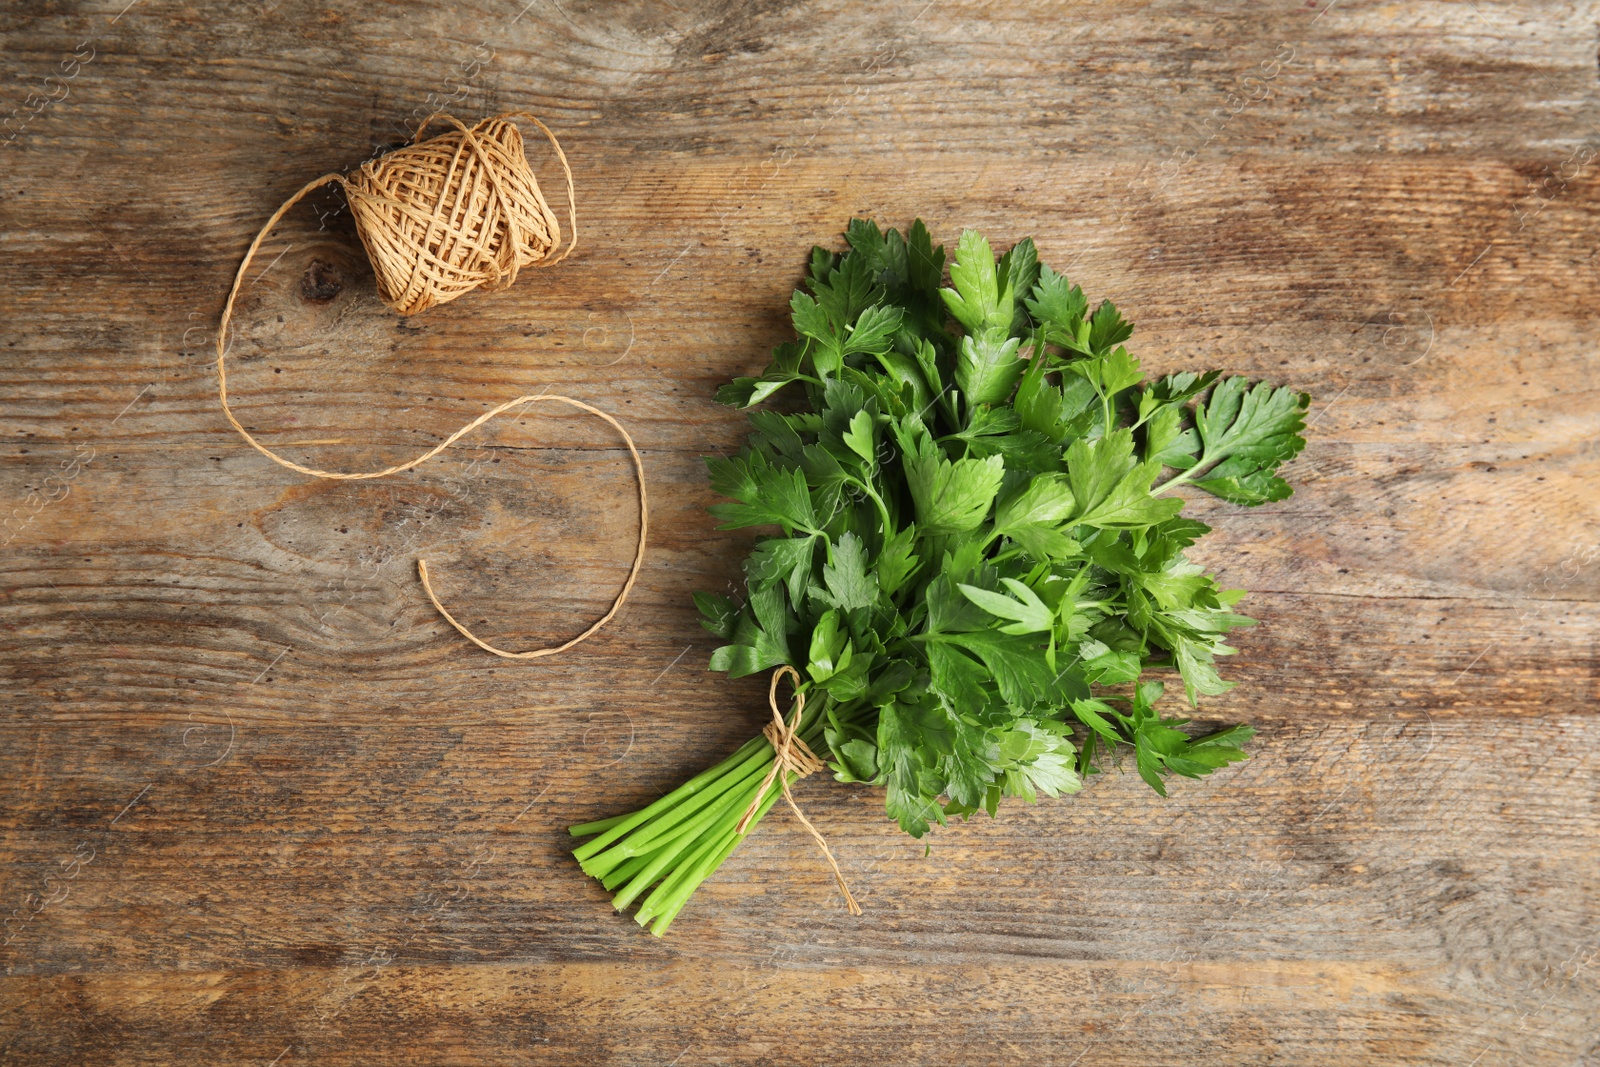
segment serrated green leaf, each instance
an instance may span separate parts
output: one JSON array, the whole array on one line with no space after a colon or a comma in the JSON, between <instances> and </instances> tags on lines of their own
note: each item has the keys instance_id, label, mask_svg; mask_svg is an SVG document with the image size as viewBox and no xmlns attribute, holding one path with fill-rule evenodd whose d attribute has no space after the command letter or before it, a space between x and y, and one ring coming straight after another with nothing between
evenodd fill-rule
<instances>
[{"instance_id":1,"label":"serrated green leaf","mask_svg":"<svg viewBox=\"0 0 1600 1067\"><path fill-rule=\"evenodd\" d=\"M716 504L709 509L713 515L723 520L722 530L770 524L780 525L789 530L816 532L816 518L804 473L799 469L768 466L759 454L754 454L743 465L738 458L732 460L708 459L712 474L713 487L725 495L734 497L737 502Z\"/></svg>"},{"instance_id":2,"label":"serrated green leaf","mask_svg":"<svg viewBox=\"0 0 1600 1067\"><path fill-rule=\"evenodd\" d=\"M1064 561L1080 557L1082 549L1080 543L1067 535L1060 526L1037 524L1025 524L1008 529L1006 535L1036 560Z\"/></svg>"},{"instance_id":3,"label":"serrated green leaf","mask_svg":"<svg viewBox=\"0 0 1600 1067\"><path fill-rule=\"evenodd\" d=\"M880 589L886 595L893 596L918 568L921 561L913 550L917 540L917 531L914 524L888 537L880 551L875 569Z\"/></svg>"},{"instance_id":4,"label":"serrated green leaf","mask_svg":"<svg viewBox=\"0 0 1600 1067\"><path fill-rule=\"evenodd\" d=\"M1096 354L1105 352L1131 336L1133 329L1132 325L1124 320L1116 306L1108 299L1099 306L1089 320L1088 348Z\"/></svg>"},{"instance_id":5,"label":"serrated green leaf","mask_svg":"<svg viewBox=\"0 0 1600 1067\"><path fill-rule=\"evenodd\" d=\"M859 738L854 738L836 745L830 744L830 748L841 770L835 773L835 779L842 782L871 782L879 775L878 750L874 744Z\"/></svg>"},{"instance_id":6,"label":"serrated green leaf","mask_svg":"<svg viewBox=\"0 0 1600 1067\"><path fill-rule=\"evenodd\" d=\"M848 328L842 351L846 354L873 354L887 351L893 334L900 324L903 312L897 307L881 306L868 309Z\"/></svg>"},{"instance_id":7,"label":"serrated green leaf","mask_svg":"<svg viewBox=\"0 0 1600 1067\"><path fill-rule=\"evenodd\" d=\"M711 633L725 640L730 639L740 610L729 597L697 591L693 595L694 602L702 615L701 625Z\"/></svg>"},{"instance_id":8,"label":"serrated green leaf","mask_svg":"<svg viewBox=\"0 0 1600 1067\"><path fill-rule=\"evenodd\" d=\"M789 662L790 656L786 635L787 615L781 586L775 585L751 592L750 603L740 617L734 631L732 644L714 650L711 661L711 669L729 673L731 677L739 677L759 672Z\"/></svg>"},{"instance_id":9,"label":"serrated green leaf","mask_svg":"<svg viewBox=\"0 0 1600 1067\"><path fill-rule=\"evenodd\" d=\"M1188 470L1197 461L1200 444L1197 431L1182 427L1184 412L1180 404L1168 404L1155 408L1145 428L1146 444L1144 455L1147 461L1180 470Z\"/></svg>"},{"instance_id":10,"label":"serrated green leaf","mask_svg":"<svg viewBox=\"0 0 1600 1067\"><path fill-rule=\"evenodd\" d=\"M865 411L857 411L850 421L850 428L841 436L845 444L855 453L871 463L875 458L875 439L873 418Z\"/></svg>"},{"instance_id":11,"label":"serrated green leaf","mask_svg":"<svg viewBox=\"0 0 1600 1067\"><path fill-rule=\"evenodd\" d=\"M923 756L924 734L909 717L911 710L905 704L893 703L880 709L877 734L880 772L886 786L886 810L909 835L919 838L927 832L932 822L944 822L936 796L924 794L923 772L926 766Z\"/></svg>"},{"instance_id":12,"label":"serrated green leaf","mask_svg":"<svg viewBox=\"0 0 1600 1067\"><path fill-rule=\"evenodd\" d=\"M1010 396L1026 367L1019 355L1020 339L998 335L970 335L961 339L955 371L956 384L971 406L1001 404Z\"/></svg>"},{"instance_id":13,"label":"serrated green leaf","mask_svg":"<svg viewBox=\"0 0 1600 1067\"><path fill-rule=\"evenodd\" d=\"M851 645L846 634L840 630L837 611L829 610L820 617L813 629L808 652L807 672L814 681L823 681L849 666L852 655Z\"/></svg>"},{"instance_id":14,"label":"serrated green leaf","mask_svg":"<svg viewBox=\"0 0 1600 1067\"><path fill-rule=\"evenodd\" d=\"M1019 635L1023 634L1047 632L1053 629L1055 614L1025 583L1009 578L1001 578L1002 583L1012 592L1013 598L1000 593L965 584L958 584L958 588L971 601L998 618L1014 620L1009 624L998 627L1002 633Z\"/></svg>"},{"instance_id":15,"label":"serrated green leaf","mask_svg":"<svg viewBox=\"0 0 1600 1067\"><path fill-rule=\"evenodd\" d=\"M1005 535L1021 527L1035 525L1052 526L1064 521L1073 513L1074 499L1068 478L1057 475L1037 475L1019 490L1012 494L998 506L995 516L995 533Z\"/></svg>"},{"instance_id":16,"label":"serrated green leaf","mask_svg":"<svg viewBox=\"0 0 1600 1067\"><path fill-rule=\"evenodd\" d=\"M1143 376L1138 362L1121 346L1115 349L1089 359L1076 361L1067 365L1066 370L1087 380L1106 396L1113 396L1139 383Z\"/></svg>"},{"instance_id":17,"label":"serrated green leaf","mask_svg":"<svg viewBox=\"0 0 1600 1067\"><path fill-rule=\"evenodd\" d=\"M992 456L982 460L964 459L951 463L925 435L917 451L903 455L909 490L914 502L918 527L925 536L963 532L975 529L987 518L1004 474L1004 462L999 456Z\"/></svg>"},{"instance_id":18,"label":"serrated green leaf","mask_svg":"<svg viewBox=\"0 0 1600 1067\"><path fill-rule=\"evenodd\" d=\"M747 559L745 566L748 587L754 589L777 583L786 586L792 603L801 603L810 584L815 544L819 535L808 535L787 538L765 538L758 542Z\"/></svg>"},{"instance_id":19,"label":"serrated green leaf","mask_svg":"<svg viewBox=\"0 0 1600 1067\"><path fill-rule=\"evenodd\" d=\"M805 337L831 345L834 341L834 330L825 311L814 298L798 290L791 297L791 318L796 332Z\"/></svg>"},{"instance_id":20,"label":"serrated green leaf","mask_svg":"<svg viewBox=\"0 0 1600 1067\"><path fill-rule=\"evenodd\" d=\"M1196 406L1194 416L1203 451L1199 465L1207 475L1193 484L1229 501L1251 506L1287 498L1293 490L1276 472L1280 465L1295 456L1304 448L1304 419L1310 396L1283 387L1275 388L1263 382L1250 389L1246 378L1236 377L1221 380L1205 403Z\"/></svg>"},{"instance_id":21,"label":"serrated green leaf","mask_svg":"<svg viewBox=\"0 0 1600 1067\"><path fill-rule=\"evenodd\" d=\"M977 631L966 633L940 635L937 640L958 645L976 654L989 669L1002 697L1012 706L1025 709L1033 707L1048 691L1053 681L1053 675L1048 667L1036 641L992 631Z\"/></svg>"},{"instance_id":22,"label":"serrated green leaf","mask_svg":"<svg viewBox=\"0 0 1600 1067\"><path fill-rule=\"evenodd\" d=\"M1074 339L1088 309L1088 302L1080 288L1070 284L1067 278L1045 265L1040 270L1038 279L1025 303L1030 316L1045 330L1045 339L1052 344L1065 344L1068 339Z\"/></svg>"},{"instance_id":23,"label":"serrated green leaf","mask_svg":"<svg viewBox=\"0 0 1600 1067\"><path fill-rule=\"evenodd\" d=\"M1008 329L1011 319L1010 297L1002 309L1002 293L995 260L989 242L976 231L968 230L963 232L957 247L956 259L949 270L953 287L940 292L954 318L970 333L977 333L990 328Z\"/></svg>"},{"instance_id":24,"label":"serrated green leaf","mask_svg":"<svg viewBox=\"0 0 1600 1067\"><path fill-rule=\"evenodd\" d=\"M1114 746L1122 739L1120 732L1106 717L1112 714L1110 706L1099 700L1086 699L1071 701L1071 707L1074 715L1082 722Z\"/></svg>"},{"instance_id":25,"label":"serrated green leaf","mask_svg":"<svg viewBox=\"0 0 1600 1067\"><path fill-rule=\"evenodd\" d=\"M824 588L821 592L822 599L833 607L846 611L870 608L876 603L878 590L876 575L867 572L867 560L863 542L854 532L846 532L833 547L832 560L823 567Z\"/></svg>"},{"instance_id":26,"label":"serrated green leaf","mask_svg":"<svg viewBox=\"0 0 1600 1067\"><path fill-rule=\"evenodd\" d=\"M1110 528L1150 526L1175 516L1183 507L1182 501L1174 498L1158 498L1150 495L1154 480L1160 469L1156 463L1139 463L1123 476L1091 507L1080 510L1073 520L1076 524Z\"/></svg>"}]
</instances>

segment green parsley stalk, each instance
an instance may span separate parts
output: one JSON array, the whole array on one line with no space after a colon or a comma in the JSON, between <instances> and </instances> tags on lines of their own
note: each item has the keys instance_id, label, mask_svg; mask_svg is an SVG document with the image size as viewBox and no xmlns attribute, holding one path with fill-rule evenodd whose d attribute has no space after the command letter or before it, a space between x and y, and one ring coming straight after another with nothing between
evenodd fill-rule
<instances>
[{"instance_id":1,"label":"green parsley stalk","mask_svg":"<svg viewBox=\"0 0 1600 1067\"><path fill-rule=\"evenodd\" d=\"M1091 313L1081 289L1040 262L1029 239L997 259L980 234L964 232L944 289L944 256L918 219L905 235L852 219L844 255L814 248L807 283L790 301L797 340L779 345L765 374L725 385L717 399L747 409L797 385L804 403L750 412L754 432L738 457L707 460L724 528L768 527L745 563L746 599L695 594L707 628L725 640L709 665L734 677L793 666L803 677L796 734L842 782L884 786L887 813L916 838L952 816L996 815L1001 798L1075 793L1102 762L1130 754L1137 773L1163 797L1168 773L1197 778L1246 757L1247 725L1197 737L1155 708L1166 687L1146 674L1176 673L1189 704L1231 688L1214 666L1229 631L1254 621L1232 611L1243 591L1222 589L1183 553L1210 528L1180 515L1184 501L1164 494L1183 484L1248 507L1289 496L1278 467L1301 450L1307 395L1235 377L1180 372L1149 382L1124 345L1133 328L1108 301ZM754 804L746 834L784 791L766 783L776 754L764 735L640 811L571 828L580 865L658 936L738 845L741 821Z\"/></svg>"},{"instance_id":2,"label":"green parsley stalk","mask_svg":"<svg viewBox=\"0 0 1600 1067\"><path fill-rule=\"evenodd\" d=\"M620 911L638 902L635 919L658 936L665 932L698 886L725 860L744 836L736 830L773 765L775 753L768 739L764 736L750 740L726 760L636 813L572 827L573 836L595 836L573 851L584 871L614 892L614 904ZM796 735L814 750L820 749L828 711L825 698L804 709ZM772 783L765 792L744 832L749 833L783 793L780 786Z\"/></svg>"}]
</instances>

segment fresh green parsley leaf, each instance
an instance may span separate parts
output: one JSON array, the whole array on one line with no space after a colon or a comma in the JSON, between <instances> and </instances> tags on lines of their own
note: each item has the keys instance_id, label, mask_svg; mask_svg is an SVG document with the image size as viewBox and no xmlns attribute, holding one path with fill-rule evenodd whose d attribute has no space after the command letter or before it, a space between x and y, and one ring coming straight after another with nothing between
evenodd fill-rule
<instances>
[{"instance_id":1,"label":"fresh green parsley leaf","mask_svg":"<svg viewBox=\"0 0 1600 1067\"><path fill-rule=\"evenodd\" d=\"M1284 499L1293 492L1289 484L1275 474L1279 466L1299 453L1306 443L1301 435L1310 395L1262 383L1250 389L1245 378L1235 377L1220 381L1206 402L1195 409L1195 423L1204 448L1197 468L1208 470L1206 476L1193 484L1230 502L1253 505Z\"/></svg>"},{"instance_id":2,"label":"fresh green parsley leaf","mask_svg":"<svg viewBox=\"0 0 1600 1067\"><path fill-rule=\"evenodd\" d=\"M749 452L730 459L711 458L706 461L714 488L723 495L731 497L738 503L712 505L712 515L724 520L723 530L776 523L788 530L799 529L816 533L816 518L804 473L798 469L772 466L760 452Z\"/></svg>"},{"instance_id":3,"label":"fresh green parsley leaf","mask_svg":"<svg viewBox=\"0 0 1600 1067\"><path fill-rule=\"evenodd\" d=\"M798 603L802 601L810 584L814 546L821 535L810 534L786 538L772 537L759 541L745 563L748 588L754 589L778 583L787 586L791 602Z\"/></svg>"},{"instance_id":4,"label":"fresh green parsley leaf","mask_svg":"<svg viewBox=\"0 0 1600 1067\"><path fill-rule=\"evenodd\" d=\"M1067 464L1077 512L1073 520L1078 525L1109 527L1129 527L1150 526L1176 515L1182 508L1181 499L1152 497L1151 491L1160 467L1152 462L1135 463L1132 458L1133 442L1130 432L1123 428L1090 443L1086 438L1075 441L1068 449Z\"/></svg>"},{"instance_id":5,"label":"fresh green parsley leaf","mask_svg":"<svg viewBox=\"0 0 1600 1067\"><path fill-rule=\"evenodd\" d=\"M1000 593L965 584L958 584L958 588L974 603L996 617L1013 621L998 628L1001 633L1019 635L1052 631L1056 614L1025 584L1013 578L1002 578L1001 582L1011 591L1014 597L1008 597Z\"/></svg>"},{"instance_id":6,"label":"fresh green parsley leaf","mask_svg":"<svg viewBox=\"0 0 1600 1067\"><path fill-rule=\"evenodd\" d=\"M741 614L732 636L732 643L713 651L710 669L728 672L733 677L741 677L790 662L786 631L786 609L781 585L751 591L749 611Z\"/></svg>"},{"instance_id":7,"label":"fresh green parsley leaf","mask_svg":"<svg viewBox=\"0 0 1600 1067\"><path fill-rule=\"evenodd\" d=\"M876 602L878 593L876 575L867 572L867 561L863 541L854 532L846 532L834 546L832 562L824 565L822 599L833 607L846 611L872 608Z\"/></svg>"},{"instance_id":8,"label":"fresh green parsley leaf","mask_svg":"<svg viewBox=\"0 0 1600 1067\"><path fill-rule=\"evenodd\" d=\"M914 502L917 523L924 536L972 531L984 522L998 492L1004 473L1004 462L999 456L977 459L948 460L924 432L915 438L915 450L905 452L902 457L908 489Z\"/></svg>"},{"instance_id":9,"label":"fresh green parsley leaf","mask_svg":"<svg viewBox=\"0 0 1600 1067\"><path fill-rule=\"evenodd\" d=\"M1025 303L1030 315L1043 331L1045 340L1052 344L1075 347L1088 307L1088 302L1080 287L1071 284L1064 275L1058 274L1047 265L1040 267L1038 279ZM1087 349L1087 333L1083 339Z\"/></svg>"}]
</instances>

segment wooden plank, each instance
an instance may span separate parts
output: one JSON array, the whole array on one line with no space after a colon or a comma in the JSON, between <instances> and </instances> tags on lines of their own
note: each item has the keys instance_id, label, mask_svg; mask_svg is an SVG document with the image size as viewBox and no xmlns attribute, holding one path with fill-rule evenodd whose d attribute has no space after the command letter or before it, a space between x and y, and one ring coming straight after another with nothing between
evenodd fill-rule
<instances>
[{"instance_id":1,"label":"wooden plank","mask_svg":"<svg viewBox=\"0 0 1600 1067\"><path fill-rule=\"evenodd\" d=\"M389 1029L414 997L419 1012L437 996L500 999L488 1009L558 1037L536 1060L552 1062L615 1039L637 1060L669 1031L694 1044L696 1058L737 1062L744 1040L795 1041L812 1025L843 1029L842 1058L872 1055L908 1012L939 1034L955 1034L976 1010L988 1054L1003 1062L1017 1045L1066 1062L1085 1044L1110 1063L1134 1045L1155 1058L1190 1025L1261 1063L1277 1045L1275 1018L1296 1018L1301 1055L1358 1063L1382 1049L1413 1062L1464 1062L1484 1047L1503 1052L1511 1022L1497 997L1579 1028L1597 988L1585 964L1597 947L1571 877L1592 853L1594 722L1578 717L1498 729L1391 722L1269 731L1269 752L1209 788L1188 786L1162 803L1130 775L1097 781L1085 797L949 829L926 860L912 842L870 827L863 796L808 785L803 799L831 836L868 908L866 920L848 918L797 826L781 819L742 849L669 941L647 939L625 918L598 919L604 899L561 860L559 834L538 822L505 826L521 797L473 797L471 768L515 763L516 741L473 745L465 729L407 732L368 752L356 730L324 731L315 779L304 771L305 732L279 732L215 771L160 779L116 825L27 835L36 880L79 847L90 862L18 941L34 950L17 1002L73 990L100 1028L160 1040L158 1020L194 996L284 1024L260 1037L335 1056L353 1038L430 1052ZM543 822L592 803L593 771L553 773L535 790ZM750 1016L753 1035L702 1030L723 1011ZM1348 1026L1371 1031L1374 1044L1340 1048ZM227 808L254 805L259 817L234 826ZM486 990L521 986L519 1003ZM1025 1003L1028 1011L1010 1020L1001 1005ZM347 782L366 792L336 799Z\"/></svg>"}]
</instances>

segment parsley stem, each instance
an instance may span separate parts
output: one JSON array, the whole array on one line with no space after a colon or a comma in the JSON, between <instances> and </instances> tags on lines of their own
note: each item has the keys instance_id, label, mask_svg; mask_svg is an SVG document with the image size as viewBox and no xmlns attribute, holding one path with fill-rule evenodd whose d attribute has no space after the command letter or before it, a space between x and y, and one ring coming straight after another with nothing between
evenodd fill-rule
<instances>
[{"instance_id":1,"label":"parsley stem","mask_svg":"<svg viewBox=\"0 0 1600 1067\"><path fill-rule=\"evenodd\" d=\"M574 836L597 835L574 850L583 870L612 892L614 905L619 911L638 903L635 919L661 935L700 884L716 870L783 793L779 784L769 785L744 835L736 831L776 757L765 735L749 741L721 763L638 812L571 827ZM824 751L823 732L832 714L861 710L841 708L825 694L816 693L800 719L798 734L810 747Z\"/></svg>"},{"instance_id":2,"label":"parsley stem","mask_svg":"<svg viewBox=\"0 0 1600 1067\"><path fill-rule=\"evenodd\" d=\"M653 860L644 867L614 899L614 904L619 910L624 909L639 895L660 879L663 873L679 856L678 848L662 847ZM698 815L685 824L673 837L674 841L681 840L683 846L692 847L704 839L702 831L725 820L728 815L723 806L713 806L708 810Z\"/></svg>"},{"instance_id":3,"label":"parsley stem","mask_svg":"<svg viewBox=\"0 0 1600 1067\"><path fill-rule=\"evenodd\" d=\"M729 772L717 783L698 796L661 815L628 839L627 843L613 847L609 852L627 856L641 854L657 848L661 843L675 838L687 828L698 824L690 817L704 809L717 807L712 802L763 775L771 761L757 754Z\"/></svg>"},{"instance_id":4,"label":"parsley stem","mask_svg":"<svg viewBox=\"0 0 1600 1067\"><path fill-rule=\"evenodd\" d=\"M887 539L894 534L895 528L886 505L880 496L870 485L863 481L847 475L846 481L862 490L873 502L876 506L883 524L882 531L882 536Z\"/></svg>"},{"instance_id":5,"label":"parsley stem","mask_svg":"<svg viewBox=\"0 0 1600 1067\"><path fill-rule=\"evenodd\" d=\"M750 757L766 742L760 736L748 742L722 763L698 775L647 807L621 820L611 819L569 827L571 836L589 836L599 832L599 837L579 847L574 854L581 860L595 854L656 814L670 810L686 798L719 780L730 767Z\"/></svg>"},{"instance_id":6,"label":"parsley stem","mask_svg":"<svg viewBox=\"0 0 1600 1067\"><path fill-rule=\"evenodd\" d=\"M1021 545L1013 545L1011 548L999 553L987 562L991 564L996 564L1016 557L1022 554L1024 550Z\"/></svg>"},{"instance_id":7,"label":"parsley stem","mask_svg":"<svg viewBox=\"0 0 1600 1067\"><path fill-rule=\"evenodd\" d=\"M1203 459L1193 466L1158 486L1152 488L1150 492L1153 497L1171 489L1189 482L1198 474L1208 469L1213 463Z\"/></svg>"}]
</instances>

